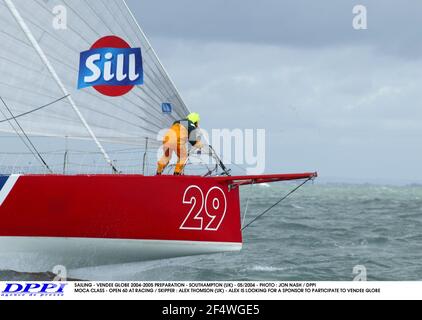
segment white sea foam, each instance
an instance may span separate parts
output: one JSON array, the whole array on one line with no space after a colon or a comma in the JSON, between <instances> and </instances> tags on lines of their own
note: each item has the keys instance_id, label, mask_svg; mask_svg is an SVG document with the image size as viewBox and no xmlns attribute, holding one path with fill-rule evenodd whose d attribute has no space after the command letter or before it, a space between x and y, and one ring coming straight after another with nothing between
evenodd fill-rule
<instances>
[{"instance_id":1,"label":"white sea foam","mask_svg":"<svg viewBox=\"0 0 422 320\"><path fill-rule=\"evenodd\" d=\"M285 270L285 268L269 266L256 265L254 266L253 266L248 270L255 271L270 272L281 271Z\"/></svg>"}]
</instances>

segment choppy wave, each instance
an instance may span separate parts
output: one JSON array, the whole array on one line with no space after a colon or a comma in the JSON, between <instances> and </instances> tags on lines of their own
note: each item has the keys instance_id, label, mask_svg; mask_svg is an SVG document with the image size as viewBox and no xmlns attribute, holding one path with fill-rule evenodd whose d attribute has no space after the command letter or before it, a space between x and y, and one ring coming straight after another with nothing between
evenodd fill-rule
<instances>
[{"instance_id":1,"label":"choppy wave","mask_svg":"<svg viewBox=\"0 0 422 320\"><path fill-rule=\"evenodd\" d=\"M269 266L256 265L251 267L250 270L254 271L265 272L272 272L283 271L286 269L284 268Z\"/></svg>"}]
</instances>

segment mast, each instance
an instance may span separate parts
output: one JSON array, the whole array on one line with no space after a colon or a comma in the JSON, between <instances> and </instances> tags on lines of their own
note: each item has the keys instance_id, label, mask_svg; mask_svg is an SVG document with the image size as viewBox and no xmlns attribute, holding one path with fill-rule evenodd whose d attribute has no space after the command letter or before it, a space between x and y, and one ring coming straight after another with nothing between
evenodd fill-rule
<instances>
[{"instance_id":1,"label":"mast","mask_svg":"<svg viewBox=\"0 0 422 320\"><path fill-rule=\"evenodd\" d=\"M4 0L6 5L20 27L36 51L42 61L45 65L59 87L70 103L73 109L103 155L105 160L112 168L114 173L118 172L111 159L100 142L97 138L82 114L69 93L62 82L57 73L42 49L25 22L16 7L11 0Z\"/></svg>"}]
</instances>

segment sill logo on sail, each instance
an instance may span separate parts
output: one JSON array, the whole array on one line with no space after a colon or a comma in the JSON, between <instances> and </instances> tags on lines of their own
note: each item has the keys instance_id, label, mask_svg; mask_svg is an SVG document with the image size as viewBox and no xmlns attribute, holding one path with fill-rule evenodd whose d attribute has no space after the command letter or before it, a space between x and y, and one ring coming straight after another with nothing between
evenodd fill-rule
<instances>
[{"instance_id":1,"label":"sill logo on sail","mask_svg":"<svg viewBox=\"0 0 422 320\"><path fill-rule=\"evenodd\" d=\"M144 82L142 56L141 48L131 48L129 44L124 40L115 36L106 36L95 42L89 50L81 53L80 58L78 89L93 87L100 93L107 96L115 97L124 95L131 91L137 85L142 85Z\"/></svg>"}]
</instances>

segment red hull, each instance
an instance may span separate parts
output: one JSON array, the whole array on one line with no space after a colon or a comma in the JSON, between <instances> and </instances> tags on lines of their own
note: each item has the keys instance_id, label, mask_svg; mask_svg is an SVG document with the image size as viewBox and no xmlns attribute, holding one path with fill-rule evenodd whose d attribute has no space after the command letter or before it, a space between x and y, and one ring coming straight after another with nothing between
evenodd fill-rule
<instances>
[{"instance_id":1,"label":"red hull","mask_svg":"<svg viewBox=\"0 0 422 320\"><path fill-rule=\"evenodd\" d=\"M306 174L223 177L167 176L148 177L137 175L90 175L73 176L51 175L22 175L0 176L0 258L0 268L10 268L16 270L27 271L21 266L30 266L29 270L47 270L57 264L75 267L140 261L230 251L239 251L242 246L242 240L239 195L239 186L247 184L288 180L312 178L315 174ZM23 263L23 253L30 262Z\"/></svg>"},{"instance_id":2,"label":"red hull","mask_svg":"<svg viewBox=\"0 0 422 320\"><path fill-rule=\"evenodd\" d=\"M61 237L160 240L235 242L242 242L240 223L239 194L237 188L229 190L229 181L221 181L209 178L186 176L182 177L166 176L154 177L118 175L72 176L50 175L46 176L20 176L0 207L0 236L7 237Z\"/></svg>"}]
</instances>

